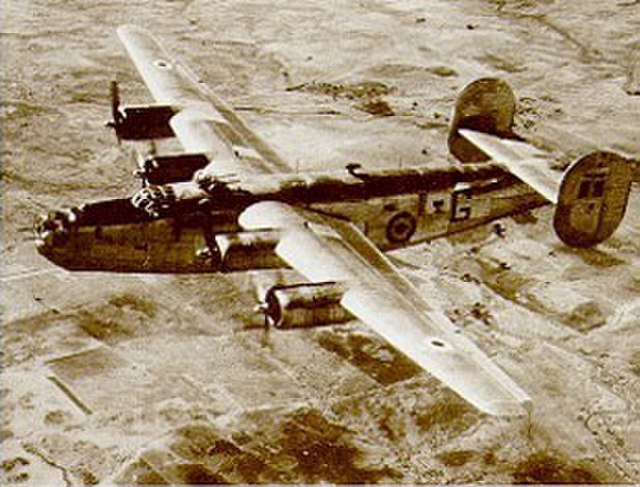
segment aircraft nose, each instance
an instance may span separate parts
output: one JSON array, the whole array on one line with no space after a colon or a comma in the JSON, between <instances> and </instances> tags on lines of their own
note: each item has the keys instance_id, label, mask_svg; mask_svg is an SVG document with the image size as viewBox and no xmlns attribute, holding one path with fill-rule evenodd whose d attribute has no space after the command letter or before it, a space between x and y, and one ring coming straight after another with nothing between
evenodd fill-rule
<instances>
[{"instance_id":1,"label":"aircraft nose","mask_svg":"<svg viewBox=\"0 0 640 487\"><path fill-rule=\"evenodd\" d=\"M43 215L38 218L34 224L35 245L38 252L43 255L48 256L54 247L60 245L64 244L69 230L69 226L72 222L68 212L58 211L54 211L47 215Z\"/></svg>"},{"instance_id":2,"label":"aircraft nose","mask_svg":"<svg viewBox=\"0 0 640 487\"><path fill-rule=\"evenodd\" d=\"M55 225L52 219L47 215L41 215L35 220L33 228L34 238L34 242L36 249L40 254L44 255L48 254L53 245Z\"/></svg>"}]
</instances>

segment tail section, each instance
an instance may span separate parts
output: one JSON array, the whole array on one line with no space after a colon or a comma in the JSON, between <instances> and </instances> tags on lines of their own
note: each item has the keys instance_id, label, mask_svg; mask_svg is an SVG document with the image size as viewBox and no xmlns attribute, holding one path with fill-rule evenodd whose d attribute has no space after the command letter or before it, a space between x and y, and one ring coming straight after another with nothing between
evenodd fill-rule
<instances>
[{"instance_id":1,"label":"tail section","mask_svg":"<svg viewBox=\"0 0 640 487\"><path fill-rule=\"evenodd\" d=\"M513 133L512 129L515 110L515 97L510 87L502 80L486 78L471 83L464 89L457 102L448 141L451 153L463 162L478 162L490 159L500 164L556 206L553 223L557 235L566 244L575 247L588 247L598 244L613 234L624 217L633 176L632 166L628 160L612 152L596 151L584 156L576 161L562 174L548 166L548 154L523 140Z\"/></svg>"},{"instance_id":2,"label":"tail section","mask_svg":"<svg viewBox=\"0 0 640 487\"><path fill-rule=\"evenodd\" d=\"M512 89L505 81L494 78L482 78L467 85L459 96L455 108L448 139L449 150L456 158L463 162L479 162L488 160L489 156L459 133L461 128L493 135L502 138L515 138L512 129L516 107L516 99Z\"/></svg>"},{"instance_id":3,"label":"tail section","mask_svg":"<svg viewBox=\"0 0 640 487\"><path fill-rule=\"evenodd\" d=\"M559 238L568 245L576 247L588 247L598 244L613 234L623 219L627 205L632 179L631 166L625 158L610 152L599 151L587 155L574 162L565 172L560 185L553 222L554 228Z\"/></svg>"}]
</instances>

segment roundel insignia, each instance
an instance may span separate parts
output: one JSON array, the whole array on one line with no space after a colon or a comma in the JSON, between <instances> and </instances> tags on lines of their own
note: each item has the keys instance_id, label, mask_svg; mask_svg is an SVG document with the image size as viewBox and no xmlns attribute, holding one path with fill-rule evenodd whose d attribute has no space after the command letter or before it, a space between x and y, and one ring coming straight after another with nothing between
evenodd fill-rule
<instances>
[{"instance_id":1,"label":"roundel insignia","mask_svg":"<svg viewBox=\"0 0 640 487\"><path fill-rule=\"evenodd\" d=\"M157 67L157 68L165 70L169 70L173 67L172 66L169 62L163 59L156 59L153 64Z\"/></svg>"},{"instance_id":2,"label":"roundel insignia","mask_svg":"<svg viewBox=\"0 0 640 487\"><path fill-rule=\"evenodd\" d=\"M416 219L410 212L402 212L397 214L391 219L387 225L386 232L387 239L392 243L403 243L409 240L415 232L416 228Z\"/></svg>"}]
</instances>

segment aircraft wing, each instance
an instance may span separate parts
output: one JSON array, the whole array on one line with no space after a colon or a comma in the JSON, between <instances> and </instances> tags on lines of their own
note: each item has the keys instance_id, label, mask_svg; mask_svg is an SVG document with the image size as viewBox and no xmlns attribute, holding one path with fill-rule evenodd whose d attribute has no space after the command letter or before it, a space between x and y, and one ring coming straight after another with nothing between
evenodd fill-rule
<instances>
[{"instance_id":1,"label":"aircraft wing","mask_svg":"<svg viewBox=\"0 0 640 487\"><path fill-rule=\"evenodd\" d=\"M403 277L382 253L350 222L292 207L282 203L270 201L254 204L240 216L240 225L247 229L277 228L282 230L282 238L276 248L277 255L312 282L337 281L345 283L347 289L340 303L354 315L366 323L391 344L480 410L493 415L517 415L529 410L530 398L442 313L430 307L408 280Z\"/></svg>"},{"instance_id":2,"label":"aircraft wing","mask_svg":"<svg viewBox=\"0 0 640 487\"><path fill-rule=\"evenodd\" d=\"M459 133L495 161L506 166L508 170L552 203L556 205L563 176L562 172L556 172L547 166L548 154L525 142L502 138L485 133L467 129L459 129Z\"/></svg>"},{"instance_id":3,"label":"aircraft wing","mask_svg":"<svg viewBox=\"0 0 640 487\"><path fill-rule=\"evenodd\" d=\"M211 162L206 168L207 173L217 177L247 172L285 172L290 170L288 166L273 149L247 127L231 108L218 98L208 86L182 62L167 52L156 38L145 30L136 26L126 25L118 28L118 34L138 70L156 101L160 104L171 106L177 113L170 120L171 127L186 151L206 154Z\"/></svg>"}]
</instances>

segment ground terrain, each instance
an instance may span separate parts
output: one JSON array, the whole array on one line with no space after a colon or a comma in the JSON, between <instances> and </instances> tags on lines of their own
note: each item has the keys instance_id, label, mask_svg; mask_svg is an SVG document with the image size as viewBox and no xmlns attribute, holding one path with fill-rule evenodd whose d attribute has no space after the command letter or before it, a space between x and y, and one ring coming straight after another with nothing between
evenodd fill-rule
<instances>
[{"instance_id":1,"label":"ground terrain","mask_svg":"<svg viewBox=\"0 0 640 487\"><path fill-rule=\"evenodd\" d=\"M0 465L4 483L49 485L163 483L282 482L385 483L640 482L640 190L635 185L625 221L612 239L592 250L569 250L552 233L549 207L504 222L508 231L502 239L483 229L393 253L394 260L432 303L436 304L533 396L534 408L530 418L498 419L482 415L386 345L361 323L289 332L261 329L252 312L251 276L159 276L65 273L37 255L31 241L32 218L46 209L132 193L139 184L131 178L130 149L118 147L103 122L108 118L108 81L118 78L126 101L143 102L150 98L114 33L120 23L135 23L150 28L184 59L299 171L360 163L367 167L454 163L446 154L446 127L456 94L469 81L485 75L508 79L519 97L518 130L562 162L599 146L635 159L640 158L640 3L629 0L597 2L451 0L301 1L260 0L91 2L43 0L4 0L2 7L2 201L3 215L1 433Z\"/></svg>"}]
</instances>

